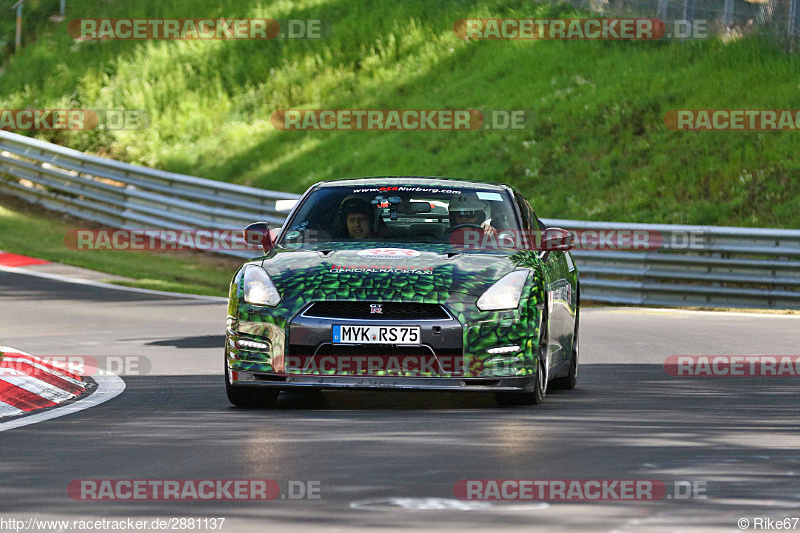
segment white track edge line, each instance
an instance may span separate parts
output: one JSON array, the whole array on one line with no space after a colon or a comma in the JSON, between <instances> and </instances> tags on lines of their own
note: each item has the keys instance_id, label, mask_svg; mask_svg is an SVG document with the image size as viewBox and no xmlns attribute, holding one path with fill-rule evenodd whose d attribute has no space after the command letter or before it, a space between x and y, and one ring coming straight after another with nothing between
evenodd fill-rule
<instances>
[{"instance_id":1,"label":"white track edge line","mask_svg":"<svg viewBox=\"0 0 800 533\"><path fill-rule=\"evenodd\" d=\"M225 297L220 297L162 291L125 286L87 280L54 274L39 272L19 267L11 267L0 265L0 271L37 277L70 283L92 286L102 288L146 294L172 297L219 302L226 302L229 300Z\"/></svg>"}]
</instances>

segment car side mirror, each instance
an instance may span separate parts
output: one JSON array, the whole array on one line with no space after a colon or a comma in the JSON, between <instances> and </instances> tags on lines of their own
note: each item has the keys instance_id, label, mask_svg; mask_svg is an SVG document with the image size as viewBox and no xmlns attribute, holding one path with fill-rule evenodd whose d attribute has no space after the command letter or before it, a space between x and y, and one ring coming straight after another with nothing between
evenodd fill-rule
<instances>
[{"instance_id":1,"label":"car side mirror","mask_svg":"<svg viewBox=\"0 0 800 533\"><path fill-rule=\"evenodd\" d=\"M269 224L266 222L254 222L245 227L242 234L244 239L247 244L258 245L260 244L265 254L274 247L274 242L270 233Z\"/></svg>"},{"instance_id":2,"label":"car side mirror","mask_svg":"<svg viewBox=\"0 0 800 533\"><path fill-rule=\"evenodd\" d=\"M561 228L554 227L545 229L542 237L541 250L545 252L560 251L568 251L574 249L574 234L571 232Z\"/></svg>"}]
</instances>

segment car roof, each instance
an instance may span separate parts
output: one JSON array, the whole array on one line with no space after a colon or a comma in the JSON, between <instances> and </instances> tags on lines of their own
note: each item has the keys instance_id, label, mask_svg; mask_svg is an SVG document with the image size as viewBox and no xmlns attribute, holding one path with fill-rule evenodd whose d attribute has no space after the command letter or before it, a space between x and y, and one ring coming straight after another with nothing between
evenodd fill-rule
<instances>
[{"instance_id":1,"label":"car roof","mask_svg":"<svg viewBox=\"0 0 800 533\"><path fill-rule=\"evenodd\" d=\"M379 186L405 186L414 185L423 186L464 187L472 187L479 186L483 188L500 190L508 187L501 183L443 177L411 176L376 176L359 178L343 179L319 182L317 186L321 187L346 186L360 186L364 187Z\"/></svg>"}]
</instances>

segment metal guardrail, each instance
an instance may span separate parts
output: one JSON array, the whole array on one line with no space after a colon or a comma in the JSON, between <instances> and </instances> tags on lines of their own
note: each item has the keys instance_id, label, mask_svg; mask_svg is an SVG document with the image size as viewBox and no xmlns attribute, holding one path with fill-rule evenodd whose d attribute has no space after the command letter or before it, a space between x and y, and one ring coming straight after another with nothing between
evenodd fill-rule
<instances>
[{"instance_id":1,"label":"metal guardrail","mask_svg":"<svg viewBox=\"0 0 800 533\"><path fill-rule=\"evenodd\" d=\"M662 242L653 249L640 251L624 250L576 249L572 254L580 270L582 298L604 302L643 305L690 306L795 309L800 308L800 230L601 222L544 219L546 225L563 227L580 232L643 231L650 235L650 241Z\"/></svg>"},{"instance_id":2,"label":"metal guardrail","mask_svg":"<svg viewBox=\"0 0 800 533\"><path fill-rule=\"evenodd\" d=\"M581 274L581 295L584 300L638 305L752 307L757 308L800 308L800 230L623 223L544 219L545 224L582 232L643 231L660 237L660 246L644 251L600 249L576 249L573 254ZM258 219L281 225L287 211L276 208L276 201L297 199L298 195L264 190L151 169L102 158L9 132L0 131L0 191L54 210L116 228L133 229L217 228L224 229L239 228ZM249 256L248 252L228 251L230 255ZM687 237L693 239L691 246L685 246Z\"/></svg>"},{"instance_id":3,"label":"metal guardrail","mask_svg":"<svg viewBox=\"0 0 800 533\"><path fill-rule=\"evenodd\" d=\"M276 208L276 200L295 200L299 195L264 190L151 169L89 155L82 152L0 130L0 191L53 210L66 213L110 227L128 229L173 229L177 228L220 229L240 228L253 221L264 220L280 226L287 213ZM252 255L245 251L230 251L231 255L245 257Z\"/></svg>"}]
</instances>

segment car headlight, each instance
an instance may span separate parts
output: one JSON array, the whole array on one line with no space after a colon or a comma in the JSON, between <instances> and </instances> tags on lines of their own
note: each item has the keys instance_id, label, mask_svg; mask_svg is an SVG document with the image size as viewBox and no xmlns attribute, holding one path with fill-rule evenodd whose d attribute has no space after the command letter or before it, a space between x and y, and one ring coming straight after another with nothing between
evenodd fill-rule
<instances>
[{"instance_id":1,"label":"car headlight","mask_svg":"<svg viewBox=\"0 0 800 533\"><path fill-rule=\"evenodd\" d=\"M248 265L245 270L243 281L244 295L244 301L251 304L271 306L276 306L281 302L281 297L277 289L264 269L258 266L252 265Z\"/></svg>"},{"instance_id":2,"label":"car headlight","mask_svg":"<svg viewBox=\"0 0 800 533\"><path fill-rule=\"evenodd\" d=\"M522 295L522 290L529 274L529 270L517 270L508 274L499 280L483 293L477 301L477 307L482 311L514 309L518 307L520 299Z\"/></svg>"}]
</instances>

